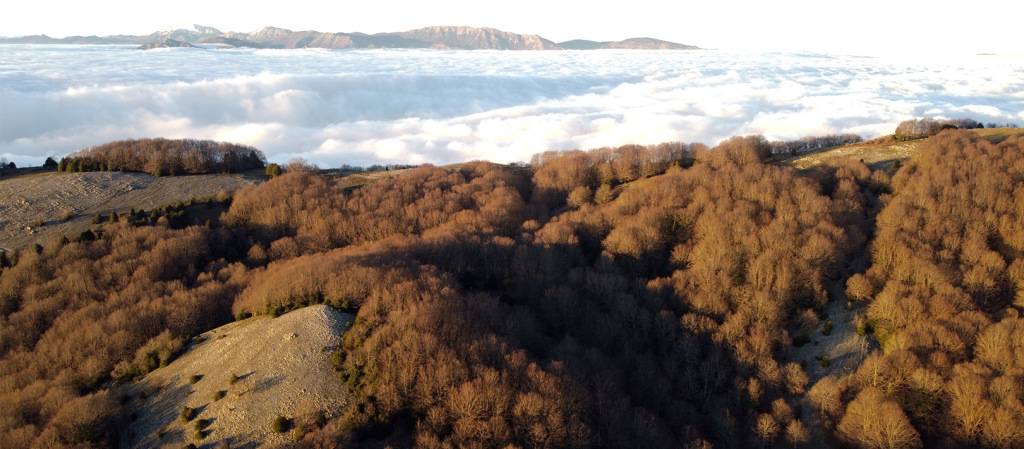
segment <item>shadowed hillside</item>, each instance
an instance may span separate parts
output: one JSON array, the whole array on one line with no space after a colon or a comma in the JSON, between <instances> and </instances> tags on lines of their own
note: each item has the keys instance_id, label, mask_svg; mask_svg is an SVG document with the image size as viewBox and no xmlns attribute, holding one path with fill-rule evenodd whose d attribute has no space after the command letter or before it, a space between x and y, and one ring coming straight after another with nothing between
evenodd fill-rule
<instances>
[{"instance_id":1,"label":"shadowed hillside","mask_svg":"<svg viewBox=\"0 0 1024 449\"><path fill-rule=\"evenodd\" d=\"M289 336L240 338L243 329L326 306L354 316L344 333L328 337L315 361L330 356L331 368L314 377L341 390L333 396L340 409L266 401L280 419L252 425L281 430L304 447L484 447L488 448L665 447L1019 447L1022 436L1019 346L1022 239L1020 139L1012 135L995 145L972 131L948 130L918 142L916 154L892 176L855 159L836 157L804 170L767 162L782 144L759 136L733 137L714 147L676 142L537 154L528 167L506 167L484 162L404 170L354 183L300 170L240 190L218 204L229 207L210 225L179 228L166 218L120 216L81 235L53 239L0 258L0 409L0 438L9 447L112 445L131 428L148 445L164 436L174 442L233 443L231 405L242 411L229 371L216 373L204 350L224 355L224 370L235 370L228 347L259 339L272 363ZM191 347L192 336L206 333L211 339ZM257 443L283 442L280 436L255 437ZM800 144L847 138L826 136Z\"/></svg>"}]
</instances>

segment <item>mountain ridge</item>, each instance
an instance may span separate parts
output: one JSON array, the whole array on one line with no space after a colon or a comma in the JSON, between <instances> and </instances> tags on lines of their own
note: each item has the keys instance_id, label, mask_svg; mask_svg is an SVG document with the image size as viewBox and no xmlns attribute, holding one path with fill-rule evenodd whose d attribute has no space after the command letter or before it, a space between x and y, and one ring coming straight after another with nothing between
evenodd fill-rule
<instances>
[{"instance_id":1,"label":"mountain ridge","mask_svg":"<svg viewBox=\"0 0 1024 449\"><path fill-rule=\"evenodd\" d=\"M237 48L241 47L281 49L308 48L342 49L351 48L422 48L452 50L567 50L634 49L696 50L700 47L648 38L633 38L620 41L604 41L572 40L558 43L533 34L520 34L487 27L452 26L432 26L405 31L369 34L356 32L321 32L313 30L294 31L287 29L268 26L252 32L222 32L215 28L193 24L192 28L165 29L143 36L127 35L50 37L44 34L0 39L0 44L132 45L139 45L139 49L193 46L200 44L220 44L222 48Z\"/></svg>"}]
</instances>

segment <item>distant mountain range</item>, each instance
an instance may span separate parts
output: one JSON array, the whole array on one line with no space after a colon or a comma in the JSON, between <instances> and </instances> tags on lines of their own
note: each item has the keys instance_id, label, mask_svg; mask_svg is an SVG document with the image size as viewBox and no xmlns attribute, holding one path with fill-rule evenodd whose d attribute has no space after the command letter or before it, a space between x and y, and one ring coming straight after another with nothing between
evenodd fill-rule
<instances>
[{"instance_id":1,"label":"distant mountain range","mask_svg":"<svg viewBox=\"0 0 1024 449\"><path fill-rule=\"evenodd\" d=\"M110 36L72 36L59 39L41 35L7 38L0 38L0 44L42 44L139 45L139 49L182 47L192 47L202 45L215 45L219 48L235 48L242 47L279 49L312 48L340 49L349 48L416 48L470 50L482 49L499 50L568 50L635 49L698 50L699 47L648 38L636 38L613 42L602 42L583 40L574 40L556 43L536 35L527 35L507 32L491 28L480 28L461 26L435 26L401 32L371 34L357 33L331 33L312 31L295 31L271 27L248 33L222 32L214 28L195 25L191 28L162 30L145 36L118 35Z\"/></svg>"}]
</instances>

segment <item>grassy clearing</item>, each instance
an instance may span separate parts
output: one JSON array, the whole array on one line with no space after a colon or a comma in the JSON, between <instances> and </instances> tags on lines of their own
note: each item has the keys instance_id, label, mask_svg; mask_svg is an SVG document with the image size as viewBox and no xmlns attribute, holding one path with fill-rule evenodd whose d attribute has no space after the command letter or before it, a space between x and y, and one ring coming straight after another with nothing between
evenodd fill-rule
<instances>
[{"instance_id":1,"label":"grassy clearing","mask_svg":"<svg viewBox=\"0 0 1024 449\"><path fill-rule=\"evenodd\" d=\"M992 143L997 144L1002 142L1013 135L1024 135L1024 128L994 128L992 129L977 129L974 131Z\"/></svg>"}]
</instances>

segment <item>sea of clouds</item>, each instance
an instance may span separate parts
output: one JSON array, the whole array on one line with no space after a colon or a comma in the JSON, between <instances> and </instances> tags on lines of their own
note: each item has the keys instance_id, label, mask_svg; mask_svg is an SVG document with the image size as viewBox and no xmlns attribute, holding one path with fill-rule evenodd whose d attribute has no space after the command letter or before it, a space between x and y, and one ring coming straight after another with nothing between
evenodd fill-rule
<instances>
[{"instance_id":1,"label":"sea of clouds","mask_svg":"<svg viewBox=\"0 0 1024 449\"><path fill-rule=\"evenodd\" d=\"M746 53L719 51L593 51L533 52L397 50L251 50L166 49L143 51L121 46L42 46L0 45L0 155L21 165L40 165L43 159L114 140L149 137L196 138L243 143L262 149L271 161L283 162L299 155L326 167L380 163L441 164L481 158L498 162L525 161L539 151L672 141L714 143L733 135L762 134L773 140L832 133L857 133L868 139L892 132L900 121L916 117L973 118L982 122L1024 122L1024 57L975 56L925 60L906 60L803 53Z\"/></svg>"}]
</instances>

